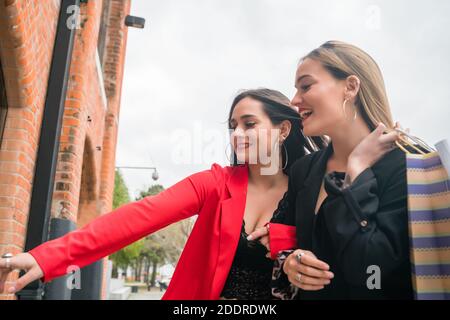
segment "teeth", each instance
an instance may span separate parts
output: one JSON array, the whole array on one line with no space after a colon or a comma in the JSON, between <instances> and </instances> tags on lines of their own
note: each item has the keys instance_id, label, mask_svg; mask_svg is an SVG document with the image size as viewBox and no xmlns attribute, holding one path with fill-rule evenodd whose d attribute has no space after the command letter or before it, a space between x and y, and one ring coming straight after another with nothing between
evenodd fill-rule
<instances>
[{"instance_id":1,"label":"teeth","mask_svg":"<svg viewBox=\"0 0 450 320\"><path fill-rule=\"evenodd\" d=\"M303 110L305 111L301 111L300 114L301 118L303 118L303 119L311 115L312 113L312 111L311 111Z\"/></svg>"}]
</instances>

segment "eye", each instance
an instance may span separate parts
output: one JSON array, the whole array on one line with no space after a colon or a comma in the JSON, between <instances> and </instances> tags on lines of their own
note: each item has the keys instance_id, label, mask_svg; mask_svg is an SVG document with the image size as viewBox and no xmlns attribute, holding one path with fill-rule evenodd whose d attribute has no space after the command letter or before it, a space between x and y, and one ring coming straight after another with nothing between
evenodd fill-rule
<instances>
[{"instance_id":1,"label":"eye","mask_svg":"<svg viewBox=\"0 0 450 320\"><path fill-rule=\"evenodd\" d=\"M301 88L303 91L306 91L310 89L311 85L312 84L307 84L309 85L302 85Z\"/></svg>"},{"instance_id":2,"label":"eye","mask_svg":"<svg viewBox=\"0 0 450 320\"><path fill-rule=\"evenodd\" d=\"M255 126L257 124L254 122L246 122L245 124L247 128L251 128Z\"/></svg>"}]
</instances>

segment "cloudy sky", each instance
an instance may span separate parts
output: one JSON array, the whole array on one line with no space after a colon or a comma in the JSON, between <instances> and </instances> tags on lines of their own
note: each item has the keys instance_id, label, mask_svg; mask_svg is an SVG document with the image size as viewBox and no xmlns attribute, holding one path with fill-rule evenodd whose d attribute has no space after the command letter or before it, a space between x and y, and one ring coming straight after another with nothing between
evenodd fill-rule
<instances>
[{"instance_id":1,"label":"cloudy sky","mask_svg":"<svg viewBox=\"0 0 450 320\"><path fill-rule=\"evenodd\" d=\"M213 162L226 165L227 130L226 118L233 97L241 89L265 87L279 90L291 98L294 93L293 80L298 59L327 40L342 40L361 47L375 58L383 72L394 116L405 127L431 144L445 138L450 139L450 47L450 1L444 0L421 1L415 0L339 0L302 1L298 0L168 0L163 1L133 0L131 14L146 18L145 30L129 28L116 166L156 166L160 175L159 183L167 187L195 172L209 168ZM152 185L151 172L123 170L132 197L141 189Z\"/></svg>"}]
</instances>

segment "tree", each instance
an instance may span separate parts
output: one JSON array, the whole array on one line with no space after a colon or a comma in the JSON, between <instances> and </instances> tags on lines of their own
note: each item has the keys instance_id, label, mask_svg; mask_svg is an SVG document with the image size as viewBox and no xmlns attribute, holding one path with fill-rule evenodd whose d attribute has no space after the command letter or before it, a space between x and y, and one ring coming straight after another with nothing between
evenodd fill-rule
<instances>
[{"instance_id":1,"label":"tree","mask_svg":"<svg viewBox=\"0 0 450 320\"><path fill-rule=\"evenodd\" d=\"M175 265L178 260L184 246L193 224L192 219L187 219L168 226L158 231L147 237L141 256L143 260L145 259L147 263L145 264L147 276L146 278L147 283L151 286L155 285L156 274L158 266L164 263L170 263ZM146 191L141 191L139 196L136 201L148 196L154 196L165 190L164 187L158 184L150 186ZM151 272L151 277L148 276ZM152 270L149 270L150 266Z\"/></svg>"},{"instance_id":2,"label":"tree","mask_svg":"<svg viewBox=\"0 0 450 320\"><path fill-rule=\"evenodd\" d=\"M126 270L139 253L139 251L143 245L141 242L140 244L136 242L127 247L120 250L110 255L110 258L113 262L112 278L118 278L118 268ZM130 198L128 189L125 183L121 173L118 169L115 173L115 180L113 198L113 210L121 206L130 202Z\"/></svg>"},{"instance_id":3,"label":"tree","mask_svg":"<svg viewBox=\"0 0 450 320\"><path fill-rule=\"evenodd\" d=\"M118 169L115 173L115 180L113 198L113 209L115 209L125 204L130 202L131 200L130 201L129 191L125 183L122 175L120 171Z\"/></svg>"},{"instance_id":4,"label":"tree","mask_svg":"<svg viewBox=\"0 0 450 320\"><path fill-rule=\"evenodd\" d=\"M111 255L110 257L114 264L113 271L113 276L117 277L117 268L121 268L126 270L129 266L133 266L135 280L140 281L142 277L142 270L145 274L145 282L151 286L155 286L156 274L158 266L167 263L176 264L194 223L195 219L187 219L171 225L170 225ZM116 174L114 193L114 209L130 201L127 188L119 171ZM151 185L146 191L141 191L136 200L137 201L149 196L155 196L164 190L163 185Z\"/></svg>"}]
</instances>

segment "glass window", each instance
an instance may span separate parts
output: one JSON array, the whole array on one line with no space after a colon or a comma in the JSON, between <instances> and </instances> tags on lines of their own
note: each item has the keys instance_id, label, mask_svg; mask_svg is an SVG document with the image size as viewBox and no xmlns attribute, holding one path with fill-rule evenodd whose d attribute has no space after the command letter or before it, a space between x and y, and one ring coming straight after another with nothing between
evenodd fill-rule
<instances>
[{"instance_id":1,"label":"glass window","mask_svg":"<svg viewBox=\"0 0 450 320\"><path fill-rule=\"evenodd\" d=\"M3 75L3 71L2 66L0 60L0 146L2 139L6 120L7 108L7 101L6 94L5 81Z\"/></svg>"}]
</instances>

